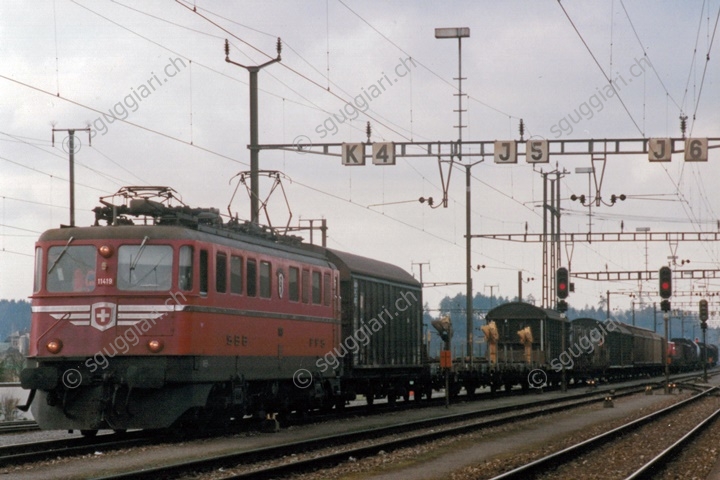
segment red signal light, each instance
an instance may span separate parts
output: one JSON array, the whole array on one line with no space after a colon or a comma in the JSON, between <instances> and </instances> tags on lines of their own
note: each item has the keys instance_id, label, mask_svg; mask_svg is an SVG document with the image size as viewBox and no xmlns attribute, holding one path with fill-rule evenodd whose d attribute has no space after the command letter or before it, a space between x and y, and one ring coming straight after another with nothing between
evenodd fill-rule
<instances>
[{"instance_id":1,"label":"red signal light","mask_svg":"<svg viewBox=\"0 0 720 480\"><path fill-rule=\"evenodd\" d=\"M661 298L666 299L672 297L672 273L670 268L666 266L660 268L659 273L659 291Z\"/></svg>"},{"instance_id":2,"label":"red signal light","mask_svg":"<svg viewBox=\"0 0 720 480\"><path fill-rule=\"evenodd\" d=\"M556 286L557 296L561 299L567 298L569 291L568 284L569 286L569 276L567 268L562 267L557 270L556 277Z\"/></svg>"}]
</instances>

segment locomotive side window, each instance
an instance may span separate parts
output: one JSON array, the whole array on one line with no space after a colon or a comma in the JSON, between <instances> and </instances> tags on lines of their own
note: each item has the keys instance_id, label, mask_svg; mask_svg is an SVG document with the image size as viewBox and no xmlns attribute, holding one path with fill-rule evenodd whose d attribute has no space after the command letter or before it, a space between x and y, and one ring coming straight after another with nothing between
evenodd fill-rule
<instances>
[{"instance_id":1,"label":"locomotive side window","mask_svg":"<svg viewBox=\"0 0 720 480\"><path fill-rule=\"evenodd\" d=\"M323 276L323 284L324 290L323 295L324 305L329 307L331 299L331 282L329 273L325 273Z\"/></svg>"},{"instance_id":2,"label":"locomotive side window","mask_svg":"<svg viewBox=\"0 0 720 480\"><path fill-rule=\"evenodd\" d=\"M179 265L178 272L178 286L181 290L188 291L192 290L193 286L193 246L181 246L179 252L178 261Z\"/></svg>"},{"instance_id":3,"label":"locomotive side window","mask_svg":"<svg viewBox=\"0 0 720 480\"><path fill-rule=\"evenodd\" d=\"M42 273L43 275L42 266L42 257L43 251L41 247L36 247L35 251L35 255L34 276L33 292L36 293L41 289Z\"/></svg>"},{"instance_id":4,"label":"locomotive side window","mask_svg":"<svg viewBox=\"0 0 720 480\"><path fill-rule=\"evenodd\" d=\"M303 269L302 272L302 303L309 303L310 285L310 271Z\"/></svg>"},{"instance_id":5,"label":"locomotive side window","mask_svg":"<svg viewBox=\"0 0 720 480\"><path fill-rule=\"evenodd\" d=\"M165 290L170 290L172 286L172 276L173 250L171 246L165 245L143 245L122 245L118 251L118 280L117 285L120 290L160 291Z\"/></svg>"},{"instance_id":6,"label":"locomotive side window","mask_svg":"<svg viewBox=\"0 0 720 480\"><path fill-rule=\"evenodd\" d=\"M264 261L260 261L260 297L265 298L271 298L271 277L271 266L270 262Z\"/></svg>"},{"instance_id":7,"label":"locomotive side window","mask_svg":"<svg viewBox=\"0 0 720 480\"><path fill-rule=\"evenodd\" d=\"M295 302L299 301L299 269L296 267L289 267L289 300Z\"/></svg>"},{"instance_id":8,"label":"locomotive side window","mask_svg":"<svg viewBox=\"0 0 720 480\"><path fill-rule=\"evenodd\" d=\"M231 293L238 294L242 294L243 270L242 257L235 256L231 256L230 273L230 287Z\"/></svg>"},{"instance_id":9,"label":"locomotive side window","mask_svg":"<svg viewBox=\"0 0 720 480\"><path fill-rule=\"evenodd\" d=\"M312 275L312 298L313 304L321 304L321 273L313 270Z\"/></svg>"},{"instance_id":10,"label":"locomotive side window","mask_svg":"<svg viewBox=\"0 0 720 480\"><path fill-rule=\"evenodd\" d=\"M247 259L247 295L253 297L257 296L257 261L253 259Z\"/></svg>"},{"instance_id":11,"label":"locomotive side window","mask_svg":"<svg viewBox=\"0 0 720 480\"><path fill-rule=\"evenodd\" d=\"M73 246L67 245L50 247L48 252L47 289L51 292L86 292L94 290L97 254L95 246Z\"/></svg>"},{"instance_id":12,"label":"locomotive side window","mask_svg":"<svg viewBox=\"0 0 720 480\"><path fill-rule=\"evenodd\" d=\"M200 271L200 293L203 295L207 295L208 291L208 250L200 250L200 263L199 267Z\"/></svg>"},{"instance_id":13,"label":"locomotive side window","mask_svg":"<svg viewBox=\"0 0 720 480\"><path fill-rule=\"evenodd\" d=\"M225 293L227 290L227 255L222 252L216 252L216 291L220 293Z\"/></svg>"}]
</instances>

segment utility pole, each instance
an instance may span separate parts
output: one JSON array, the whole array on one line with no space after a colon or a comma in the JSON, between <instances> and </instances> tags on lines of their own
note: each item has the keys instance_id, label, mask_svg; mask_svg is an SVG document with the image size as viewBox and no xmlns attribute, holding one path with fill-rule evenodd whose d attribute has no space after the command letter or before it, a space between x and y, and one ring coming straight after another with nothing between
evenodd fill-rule
<instances>
[{"instance_id":1,"label":"utility pole","mask_svg":"<svg viewBox=\"0 0 720 480\"><path fill-rule=\"evenodd\" d=\"M69 154L69 187L70 219L70 227L75 227L75 193L74 189L75 185L74 176L74 169L75 139L74 135L76 131L87 131L89 136L89 145L91 145L91 137L90 135L91 129L88 127L81 129L52 129L52 144L54 147L55 137L55 132L59 132L63 131L68 133L68 146L67 150ZM79 152L80 145L76 146ZM63 146L66 144L63 140Z\"/></svg>"},{"instance_id":2,"label":"utility pole","mask_svg":"<svg viewBox=\"0 0 720 480\"><path fill-rule=\"evenodd\" d=\"M493 293L495 288L498 288L499 290L499 285L484 285L484 287L485 289L490 288L491 294L490 299L491 297L491 309L494 305L494 295Z\"/></svg>"},{"instance_id":3,"label":"utility pole","mask_svg":"<svg viewBox=\"0 0 720 480\"><path fill-rule=\"evenodd\" d=\"M426 265L430 266L430 262L411 262L411 267L416 265L419 266L419 279L422 287L423 283L423 266Z\"/></svg>"},{"instance_id":4,"label":"utility pole","mask_svg":"<svg viewBox=\"0 0 720 480\"><path fill-rule=\"evenodd\" d=\"M249 87L250 89L250 138L251 164L251 223L256 225L259 224L259 153L258 130L258 72L263 68L273 63L281 61L281 52L282 46L280 37L277 40L277 57L257 66L247 66L230 60L229 55L229 43L227 39L225 41L225 62L244 68L249 71L250 77Z\"/></svg>"},{"instance_id":5,"label":"utility pole","mask_svg":"<svg viewBox=\"0 0 720 480\"><path fill-rule=\"evenodd\" d=\"M524 282L523 278L522 277L522 272L520 269L518 272L518 301L521 302L523 297L522 290L523 290L522 286ZM529 282L534 280L534 277L531 277L524 281Z\"/></svg>"}]
</instances>

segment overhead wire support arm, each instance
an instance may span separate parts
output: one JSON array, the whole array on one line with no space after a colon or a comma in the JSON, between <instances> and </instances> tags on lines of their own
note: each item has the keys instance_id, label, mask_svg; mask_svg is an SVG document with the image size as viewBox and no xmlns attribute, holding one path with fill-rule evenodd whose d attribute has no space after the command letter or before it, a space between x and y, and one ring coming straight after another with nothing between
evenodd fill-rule
<instances>
[{"instance_id":1,"label":"overhead wire support arm","mask_svg":"<svg viewBox=\"0 0 720 480\"><path fill-rule=\"evenodd\" d=\"M282 46L281 39L278 37L276 46L277 50L277 57L259 65L253 66L246 65L233 61L229 57L230 50L228 41L226 38L224 48L226 62L246 69L250 75L250 143L249 147L251 154L251 222L255 224L259 223L260 198L259 193L259 180L258 176L259 168L258 121L258 72L263 68L271 64L281 61L281 54Z\"/></svg>"},{"instance_id":2,"label":"overhead wire support arm","mask_svg":"<svg viewBox=\"0 0 720 480\"><path fill-rule=\"evenodd\" d=\"M601 154L609 156L616 155L648 155L651 150L649 142L653 139L647 138L618 138L616 139L569 139L547 140L549 156L572 156ZM458 140L447 140L445 141L393 142L395 157L414 158L437 157L437 156L450 157L456 156L458 151ZM306 153L311 153L332 156L341 156L344 143L329 143L291 144L263 144L257 145L257 150L282 150ZM479 157L483 158L495 156L495 140L468 141L462 140L463 149L462 157ZM686 138L669 138L669 153L685 153ZM720 149L720 137L709 137L708 142L708 150ZM519 148L516 154L520 157L526 157L528 152ZM526 144L533 140L512 140L518 144Z\"/></svg>"},{"instance_id":3,"label":"overhead wire support arm","mask_svg":"<svg viewBox=\"0 0 720 480\"><path fill-rule=\"evenodd\" d=\"M570 276L576 278L599 281L642 280L652 280L658 278L658 271L643 271L614 271L592 272L572 272ZM672 274L678 279L713 279L720 278L720 270L706 269L700 269L696 270L675 270Z\"/></svg>"},{"instance_id":4,"label":"overhead wire support arm","mask_svg":"<svg viewBox=\"0 0 720 480\"><path fill-rule=\"evenodd\" d=\"M720 240L720 232L604 232L582 233L569 233L561 232L559 235L562 242L591 242L660 241L664 242L673 241L695 241L703 242ZM527 243L543 243L543 234L517 233L519 234L475 234L471 236L474 238L479 238Z\"/></svg>"}]
</instances>

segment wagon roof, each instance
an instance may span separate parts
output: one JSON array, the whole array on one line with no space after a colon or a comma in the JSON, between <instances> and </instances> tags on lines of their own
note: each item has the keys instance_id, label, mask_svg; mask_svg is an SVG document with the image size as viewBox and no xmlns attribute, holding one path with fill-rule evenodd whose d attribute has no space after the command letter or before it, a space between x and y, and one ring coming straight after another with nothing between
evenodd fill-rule
<instances>
[{"instance_id":1,"label":"wagon roof","mask_svg":"<svg viewBox=\"0 0 720 480\"><path fill-rule=\"evenodd\" d=\"M652 338L663 338L651 330L640 327L624 324L623 326L633 334L637 336Z\"/></svg>"},{"instance_id":2,"label":"wagon roof","mask_svg":"<svg viewBox=\"0 0 720 480\"><path fill-rule=\"evenodd\" d=\"M612 325L614 325L614 329L611 329L606 326L610 323L606 320L600 320L589 317L578 317L580 318L573 319L571 323L599 325L606 329L611 333L615 332L616 330L622 333L627 335L631 334L629 329L625 328L626 324L618 321L612 321Z\"/></svg>"},{"instance_id":3,"label":"wagon roof","mask_svg":"<svg viewBox=\"0 0 720 480\"><path fill-rule=\"evenodd\" d=\"M486 318L488 320L517 319L537 319L546 318L555 320L559 320L563 319L557 311L539 307L523 302L510 302L498 306L492 309L487 313Z\"/></svg>"},{"instance_id":4,"label":"wagon roof","mask_svg":"<svg viewBox=\"0 0 720 480\"><path fill-rule=\"evenodd\" d=\"M337 266L340 271L341 279L345 280L349 279L351 275L360 275L413 286L421 289L421 284L411 275L403 269L395 265L377 260L353 254L332 249L325 249L328 260Z\"/></svg>"}]
</instances>

